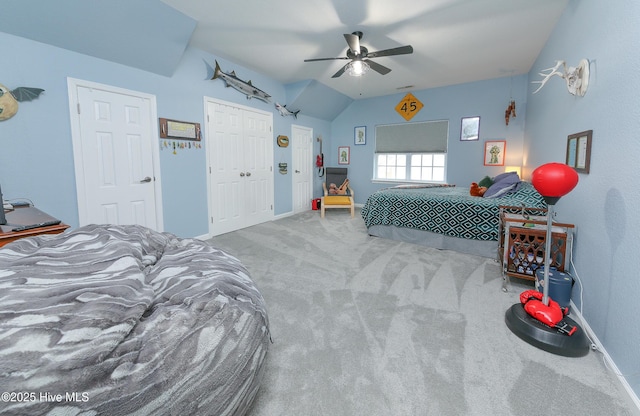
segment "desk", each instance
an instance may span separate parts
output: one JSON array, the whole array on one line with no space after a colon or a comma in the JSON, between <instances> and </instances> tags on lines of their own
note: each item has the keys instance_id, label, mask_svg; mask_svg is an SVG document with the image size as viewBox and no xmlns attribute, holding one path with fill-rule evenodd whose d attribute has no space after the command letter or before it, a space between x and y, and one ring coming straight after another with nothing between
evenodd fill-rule
<instances>
[{"instance_id":1,"label":"desk","mask_svg":"<svg viewBox=\"0 0 640 416\"><path fill-rule=\"evenodd\" d=\"M32 206L25 207L17 207L12 211L5 213L7 225L0 225L0 247L18 239L33 236L45 234L57 234L62 233L65 229L69 228L69 225L62 223L56 225L36 228L14 232L12 229L19 226L36 224L54 220L55 218Z\"/></svg>"}]
</instances>

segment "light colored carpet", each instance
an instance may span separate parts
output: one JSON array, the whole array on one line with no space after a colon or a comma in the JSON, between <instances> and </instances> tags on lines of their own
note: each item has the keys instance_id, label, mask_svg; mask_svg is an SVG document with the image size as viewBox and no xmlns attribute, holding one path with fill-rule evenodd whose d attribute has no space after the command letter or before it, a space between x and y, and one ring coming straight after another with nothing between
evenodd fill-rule
<instances>
[{"instance_id":1,"label":"light colored carpet","mask_svg":"<svg viewBox=\"0 0 640 416\"><path fill-rule=\"evenodd\" d=\"M347 210L330 210L322 220L318 211L311 211L216 237L208 241L239 258L246 265L267 303L273 341L267 358L265 378L249 416L354 415L380 416L409 415L635 415L638 411L616 377L604 364L600 352L591 352L582 358L568 358L547 353L529 345L511 333L504 323L504 312L518 300L519 292L531 287L513 280L509 293L501 291L502 281L499 264L493 260L368 236L359 212L351 220Z\"/></svg>"}]
</instances>

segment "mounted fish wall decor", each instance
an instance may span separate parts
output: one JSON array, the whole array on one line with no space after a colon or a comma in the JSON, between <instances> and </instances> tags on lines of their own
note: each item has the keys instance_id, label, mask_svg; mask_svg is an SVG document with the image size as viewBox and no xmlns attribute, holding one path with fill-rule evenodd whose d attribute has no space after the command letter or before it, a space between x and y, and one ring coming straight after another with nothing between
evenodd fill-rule
<instances>
[{"instance_id":1,"label":"mounted fish wall decor","mask_svg":"<svg viewBox=\"0 0 640 416\"><path fill-rule=\"evenodd\" d=\"M223 72L216 59L216 63L213 77L210 79L214 80L219 78L223 80L227 87L231 87L246 95L247 99L256 98L266 102L270 102L270 95L263 91L252 85L251 81L243 81L236 76L235 71L228 73Z\"/></svg>"},{"instance_id":2,"label":"mounted fish wall decor","mask_svg":"<svg viewBox=\"0 0 640 416\"><path fill-rule=\"evenodd\" d=\"M6 120L14 116L18 110L18 102L27 101L31 101L39 96L44 90L39 88L25 87L19 87L13 90L9 90L6 86L0 84L0 121Z\"/></svg>"},{"instance_id":3,"label":"mounted fish wall decor","mask_svg":"<svg viewBox=\"0 0 640 416\"><path fill-rule=\"evenodd\" d=\"M276 109L277 109L281 116L285 117L286 116L292 116L297 119L297 115L300 111L301 110L291 111L286 108L286 105L282 105L276 102L275 105Z\"/></svg>"}]
</instances>

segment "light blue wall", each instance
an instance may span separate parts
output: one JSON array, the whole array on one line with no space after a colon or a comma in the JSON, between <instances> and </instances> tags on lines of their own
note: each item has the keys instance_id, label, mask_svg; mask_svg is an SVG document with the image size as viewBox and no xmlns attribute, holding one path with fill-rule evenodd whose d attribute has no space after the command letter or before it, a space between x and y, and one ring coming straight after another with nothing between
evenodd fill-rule
<instances>
[{"instance_id":1,"label":"light blue wall","mask_svg":"<svg viewBox=\"0 0 640 416\"><path fill-rule=\"evenodd\" d=\"M239 77L252 82L272 95L274 101L286 104L285 86L260 74L193 48L188 48L173 77L166 77L6 34L0 32L0 45L12 59L13 66L6 66L1 82L9 87L30 86L44 88L45 92L36 100L22 104L18 115L0 124L4 149L0 154L0 178L6 198L29 197L40 208L74 226L78 226L78 220L67 90L67 76L156 95L158 116L201 123L206 135L203 106L203 96L211 97L274 112L274 135L291 135L291 123L313 128L315 137L323 136L326 166L337 165L337 146L347 145L351 147L350 177L357 192L357 203L364 203L368 194L385 185L371 183L375 124L406 123L393 109L404 94L354 102L333 123L308 116L302 110L297 119L280 116L273 106L258 100L250 100L218 80L210 80L216 58L224 71L235 70ZM525 77L519 76L436 89L413 92L426 106L410 121L450 119L449 165L448 180L465 186L483 177L501 172L502 168L487 168L482 165L482 146L485 139L507 139L507 164L518 164L522 149L523 117L516 118L506 127L503 115L511 97L517 101L519 113L524 111ZM206 167L206 149L179 149L175 155L170 149L161 148L160 156L165 230L183 236L194 236L207 234ZM279 162L292 163L291 149L274 146L274 215L282 215L292 211L292 174L280 175L275 168ZM459 142L460 117L481 115L480 140L475 142ZM353 139L354 126L367 125L368 138L366 146L354 146ZM320 196L322 179L314 175L314 197ZM314 154L319 153L319 143L314 140Z\"/></svg>"},{"instance_id":2,"label":"light blue wall","mask_svg":"<svg viewBox=\"0 0 640 416\"><path fill-rule=\"evenodd\" d=\"M206 135L206 124L204 120L204 95L274 113L274 139L279 134L290 135L292 122L314 128L314 134L330 135L330 123L300 114L298 119L280 116L273 104L253 99L248 101L245 96L231 88L226 88L221 80L210 80L216 57L196 49L188 48L174 75L167 77L76 53L0 32L0 47L3 51L1 83L12 89L22 86L43 88L45 92L34 101L21 103L18 115L0 123L0 181L5 198L28 197L41 209L76 227L78 223L78 216L67 88L67 77L99 83L155 95L159 117L198 122ZM208 233L206 190L206 154L204 148L178 149L176 154L166 149L161 150L160 155L165 230L183 236L196 236ZM262 75L217 58L225 73L234 70L241 79L248 80L271 95L274 100L286 105L284 85ZM275 215L292 211L291 194L291 175L280 175L274 168ZM274 162L286 161L291 164L291 147L282 149L275 146Z\"/></svg>"},{"instance_id":3,"label":"light blue wall","mask_svg":"<svg viewBox=\"0 0 640 416\"><path fill-rule=\"evenodd\" d=\"M449 135L447 159L447 182L461 186L469 186L473 181L477 182L486 175L493 176L504 171L504 167L488 167L483 164L483 150L485 140L507 140L505 165L521 165L525 119L527 76L515 76L490 80L411 92L424 106L409 122L415 122L437 120L449 120ZM356 194L356 203L363 204L369 195L376 190L390 185L387 183L376 183L372 182L375 142L375 126L387 124L400 124L408 122L395 111L396 105L406 96L406 92L385 97L355 101L341 114L335 119L332 128L330 145L325 150L325 154L328 158L328 163L337 166L337 146L350 146L351 158L349 169L349 176ZM481 116L480 139L476 141L459 141L461 117ZM354 130L355 126L366 126L367 136L366 145L354 145ZM511 99L516 101L516 116L506 125L504 115Z\"/></svg>"},{"instance_id":4,"label":"light blue wall","mask_svg":"<svg viewBox=\"0 0 640 416\"><path fill-rule=\"evenodd\" d=\"M577 187L557 203L558 219L578 225L574 254L575 270L584 285L583 302L576 287L573 292L573 302L583 306L582 313L637 396L640 392L640 326L638 301L640 294L638 259L640 252L640 217L636 214L640 201L640 192L635 180L640 160L640 107L638 99L640 92L640 56L639 52L640 26L640 3L635 0L618 0L611 2L596 0L571 0L549 40L531 69L530 80L539 79L537 73L561 59L574 66L584 57L590 61L589 89L585 97L574 97L568 93L564 81L555 76L535 95L531 94L534 86L529 87L525 137L525 152L529 171L546 162L565 162L567 135L593 129L590 174L580 174Z\"/></svg>"}]
</instances>

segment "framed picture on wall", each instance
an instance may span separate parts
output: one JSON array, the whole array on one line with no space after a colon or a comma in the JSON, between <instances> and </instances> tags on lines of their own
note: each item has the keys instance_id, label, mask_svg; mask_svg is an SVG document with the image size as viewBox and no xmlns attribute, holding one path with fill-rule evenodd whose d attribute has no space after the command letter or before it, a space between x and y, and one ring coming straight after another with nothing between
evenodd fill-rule
<instances>
[{"instance_id":1,"label":"framed picture on wall","mask_svg":"<svg viewBox=\"0 0 640 416\"><path fill-rule=\"evenodd\" d=\"M348 146L342 146L338 147L338 164L343 165L348 165L350 162L350 147Z\"/></svg>"},{"instance_id":2,"label":"framed picture on wall","mask_svg":"<svg viewBox=\"0 0 640 416\"><path fill-rule=\"evenodd\" d=\"M359 126L354 128L354 144L357 145L365 145L366 143L366 126Z\"/></svg>"},{"instance_id":3,"label":"framed picture on wall","mask_svg":"<svg viewBox=\"0 0 640 416\"><path fill-rule=\"evenodd\" d=\"M589 173L590 165L591 144L592 136L592 130L586 131L574 134L568 136L567 143L566 160L566 164L580 173Z\"/></svg>"},{"instance_id":4,"label":"framed picture on wall","mask_svg":"<svg viewBox=\"0 0 640 416\"><path fill-rule=\"evenodd\" d=\"M489 140L485 141L484 152L484 166L504 166L506 149L506 140Z\"/></svg>"},{"instance_id":5,"label":"framed picture on wall","mask_svg":"<svg viewBox=\"0 0 640 416\"><path fill-rule=\"evenodd\" d=\"M465 117L461 119L461 126L460 141L472 141L479 140L479 131L480 119L479 115L474 117Z\"/></svg>"},{"instance_id":6,"label":"framed picture on wall","mask_svg":"<svg viewBox=\"0 0 640 416\"><path fill-rule=\"evenodd\" d=\"M160 134L160 138L169 138L183 140L188 140L201 141L201 134L200 123L179 121L163 118L159 118Z\"/></svg>"}]
</instances>

